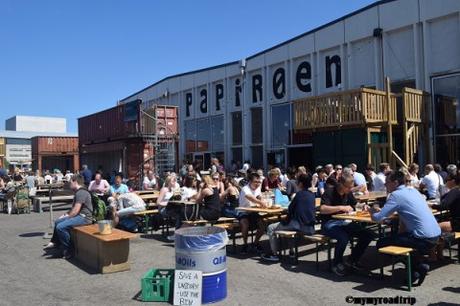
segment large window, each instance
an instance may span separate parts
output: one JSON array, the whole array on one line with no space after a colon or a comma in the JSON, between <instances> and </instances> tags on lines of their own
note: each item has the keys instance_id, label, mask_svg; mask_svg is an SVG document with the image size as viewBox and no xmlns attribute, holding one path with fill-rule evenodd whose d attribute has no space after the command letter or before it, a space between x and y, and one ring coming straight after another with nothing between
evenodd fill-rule
<instances>
[{"instance_id":1,"label":"large window","mask_svg":"<svg viewBox=\"0 0 460 306\"><path fill-rule=\"evenodd\" d=\"M234 112L230 115L232 116L231 122L232 126L231 130L232 136L232 160L236 162L238 161L241 163L243 162L242 143L243 134L242 129L242 113L243 112L239 111L238 112Z\"/></svg>"},{"instance_id":2,"label":"large window","mask_svg":"<svg viewBox=\"0 0 460 306\"><path fill-rule=\"evenodd\" d=\"M444 165L451 163L458 164L460 161L460 106L459 102L460 98L460 75L453 75L449 76L437 78L433 80L434 117L436 153L436 161Z\"/></svg>"},{"instance_id":3,"label":"large window","mask_svg":"<svg viewBox=\"0 0 460 306\"><path fill-rule=\"evenodd\" d=\"M243 147L234 147L236 148L232 148L232 160L235 162L240 162L242 164L243 159L242 148Z\"/></svg>"},{"instance_id":4,"label":"large window","mask_svg":"<svg viewBox=\"0 0 460 306\"><path fill-rule=\"evenodd\" d=\"M290 144L291 119L291 109L290 104L284 104L282 105L272 106L272 139L273 147L282 147Z\"/></svg>"},{"instance_id":5,"label":"large window","mask_svg":"<svg viewBox=\"0 0 460 306\"><path fill-rule=\"evenodd\" d=\"M185 121L185 131L186 153L208 152L214 155L222 155L225 148L224 137L224 120L223 115L218 116L194 120Z\"/></svg>"},{"instance_id":6,"label":"large window","mask_svg":"<svg viewBox=\"0 0 460 306\"><path fill-rule=\"evenodd\" d=\"M241 145L242 143L242 113L240 112L233 112L232 115L232 145Z\"/></svg>"},{"instance_id":7,"label":"large window","mask_svg":"<svg viewBox=\"0 0 460 306\"><path fill-rule=\"evenodd\" d=\"M263 166L263 146L259 145L260 146L252 146L251 149L252 156L251 165L255 168L262 168Z\"/></svg>"},{"instance_id":8,"label":"large window","mask_svg":"<svg viewBox=\"0 0 460 306\"><path fill-rule=\"evenodd\" d=\"M186 153L196 152L196 124L195 120L189 120L184 122L185 133Z\"/></svg>"},{"instance_id":9,"label":"large window","mask_svg":"<svg viewBox=\"0 0 460 306\"><path fill-rule=\"evenodd\" d=\"M252 143L255 144L262 144L263 142L263 117L262 108L258 107L259 108L252 108L251 111L251 121L252 139Z\"/></svg>"},{"instance_id":10,"label":"large window","mask_svg":"<svg viewBox=\"0 0 460 306\"><path fill-rule=\"evenodd\" d=\"M224 151L224 120L223 116L216 116L211 118L211 122L212 144L212 151L215 152Z\"/></svg>"},{"instance_id":11,"label":"large window","mask_svg":"<svg viewBox=\"0 0 460 306\"><path fill-rule=\"evenodd\" d=\"M196 121L197 127L197 151L209 151L211 148L212 135L210 127L210 122L209 118L204 118L206 119L200 119Z\"/></svg>"}]
</instances>

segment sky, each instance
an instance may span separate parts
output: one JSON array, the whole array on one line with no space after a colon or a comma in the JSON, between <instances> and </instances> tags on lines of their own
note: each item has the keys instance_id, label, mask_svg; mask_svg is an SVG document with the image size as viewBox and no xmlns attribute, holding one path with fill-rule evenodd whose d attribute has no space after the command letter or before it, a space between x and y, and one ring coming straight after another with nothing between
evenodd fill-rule
<instances>
[{"instance_id":1,"label":"sky","mask_svg":"<svg viewBox=\"0 0 460 306\"><path fill-rule=\"evenodd\" d=\"M68 132L78 132L77 118L114 106L117 101L167 76L242 59L375 2L371 0L302 0L235 0L231 1L201 0L178 1L169 0L0 0L0 129L4 129L4 120L15 115L54 116L67 118Z\"/></svg>"}]
</instances>

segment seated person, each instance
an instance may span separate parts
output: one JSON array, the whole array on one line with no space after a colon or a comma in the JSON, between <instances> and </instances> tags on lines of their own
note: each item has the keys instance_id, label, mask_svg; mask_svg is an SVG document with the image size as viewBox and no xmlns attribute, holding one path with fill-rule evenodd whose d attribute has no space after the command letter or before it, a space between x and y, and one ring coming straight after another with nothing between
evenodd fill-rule
<instances>
[{"instance_id":1,"label":"seated person","mask_svg":"<svg viewBox=\"0 0 460 306\"><path fill-rule=\"evenodd\" d=\"M180 195L180 188L177 182L177 178L175 173L172 173L166 177L164 184L160 191L159 195L157 199L157 203L159 207L160 211L160 214L165 209L170 199L174 196L178 194Z\"/></svg>"},{"instance_id":2,"label":"seated person","mask_svg":"<svg viewBox=\"0 0 460 306\"><path fill-rule=\"evenodd\" d=\"M124 229L132 231L136 231L137 229L135 221L130 218L132 216L137 212L143 211L146 209L146 205L144 201L137 194L133 193L123 193L125 194L116 195L110 199L110 206L112 209L113 225L115 228L118 224Z\"/></svg>"},{"instance_id":3,"label":"seated person","mask_svg":"<svg viewBox=\"0 0 460 306\"><path fill-rule=\"evenodd\" d=\"M93 219L92 213L93 211L91 196L84 186L84 178L80 175L73 175L70 181L70 187L75 193L72 207L69 212L63 215L56 220L53 235L50 243L44 249L49 249L58 247L60 252L54 257L63 257L67 259L71 258L73 256L70 232L73 227L82 225L91 224Z\"/></svg>"},{"instance_id":4,"label":"seated person","mask_svg":"<svg viewBox=\"0 0 460 306\"><path fill-rule=\"evenodd\" d=\"M148 170L147 175L144 177L143 182L143 190L158 190L158 181L153 171L152 170Z\"/></svg>"},{"instance_id":5,"label":"seated person","mask_svg":"<svg viewBox=\"0 0 460 306\"><path fill-rule=\"evenodd\" d=\"M242 253L247 253L248 249L247 242L248 236L248 232L250 228L257 228L254 244L257 251L261 251L262 249L259 245L259 241L265 230L265 226L263 221L259 214L255 213L239 212L238 217L240 224L243 239L243 243ZM260 176L256 173L253 172L248 175L248 179L249 183L241 190L239 198L239 207L251 207L252 205L260 207L266 207L267 203L261 198L261 183Z\"/></svg>"},{"instance_id":6,"label":"seated person","mask_svg":"<svg viewBox=\"0 0 460 306\"><path fill-rule=\"evenodd\" d=\"M450 190L446 194L441 197L441 203L439 204L432 205L432 208L440 210L449 210L449 220L439 223L442 232L445 233L460 232L460 175L458 174L448 173L446 179L446 187ZM443 245L441 245L438 250L438 254L442 254ZM438 256L439 259L442 256Z\"/></svg>"},{"instance_id":7,"label":"seated person","mask_svg":"<svg viewBox=\"0 0 460 306\"><path fill-rule=\"evenodd\" d=\"M180 198L181 197L179 184L177 182L177 178L175 173L170 173L166 178L163 186L160 190L159 195L157 199L157 204L159 208L160 215L164 218L172 218L176 220L176 228L179 228L181 225L182 207L177 205L175 206L168 206L168 202L176 197ZM170 235L167 239L174 241L174 235Z\"/></svg>"},{"instance_id":8,"label":"seated person","mask_svg":"<svg viewBox=\"0 0 460 306\"><path fill-rule=\"evenodd\" d=\"M263 180L262 185L261 191L264 192L277 188L281 189L281 185L280 174L281 174L278 170L274 168L268 172L268 177L267 177Z\"/></svg>"},{"instance_id":9,"label":"seated person","mask_svg":"<svg viewBox=\"0 0 460 306\"><path fill-rule=\"evenodd\" d=\"M350 223L345 220L334 219L331 215L351 212L355 210L355 206L357 202L351 191L354 185L354 181L353 177L344 173L339 179L335 186L326 190L321 199L320 213L322 220L322 230L327 236L337 240L335 248L332 271L339 276L345 276L348 270L345 264L351 268L359 270L362 269L358 263L365 251L367 247L374 238L374 234L370 231L363 228L360 224L353 222ZM353 237L358 237L358 242L353 249L350 257L347 262L343 262L343 255L347 245Z\"/></svg>"},{"instance_id":10,"label":"seated person","mask_svg":"<svg viewBox=\"0 0 460 306\"><path fill-rule=\"evenodd\" d=\"M181 198L184 202L185 201L195 200L198 195L197 185L197 181L194 175L186 175L184 179L184 186L180 188L181 194Z\"/></svg>"},{"instance_id":11,"label":"seated person","mask_svg":"<svg viewBox=\"0 0 460 306\"><path fill-rule=\"evenodd\" d=\"M238 213L235 209L239 204L239 199L240 189L238 184L235 179L231 177L226 177L224 182L225 190L221 196L221 200L224 204L222 211L222 216L230 218L237 218Z\"/></svg>"},{"instance_id":12,"label":"seated person","mask_svg":"<svg viewBox=\"0 0 460 306\"><path fill-rule=\"evenodd\" d=\"M385 182L386 178L386 176L390 171L391 173L390 165L387 163L381 163L379 166L379 172L373 179L373 191L380 192L386 192Z\"/></svg>"},{"instance_id":13,"label":"seated person","mask_svg":"<svg viewBox=\"0 0 460 306\"><path fill-rule=\"evenodd\" d=\"M103 196L108 194L111 186L109 184L106 180L102 178L102 174L100 172L96 171L94 180L90 182L88 189L88 191L95 193L99 196L103 197Z\"/></svg>"},{"instance_id":14,"label":"seated person","mask_svg":"<svg viewBox=\"0 0 460 306\"><path fill-rule=\"evenodd\" d=\"M301 232L308 235L313 235L315 232L315 216L316 212L315 203L315 194L308 190L311 185L311 176L303 174L298 177L298 186L300 190L296 194L289 206L287 220L280 222L274 223L268 226L267 233L269 237L271 252L262 256L263 259L271 261L280 261L277 255L278 249L278 240L275 236L275 231L280 230L292 230Z\"/></svg>"},{"instance_id":15,"label":"seated person","mask_svg":"<svg viewBox=\"0 0 460 306\"><path fill-rule=\"evenodd\" d=\"M221 214L220 195L220 183L218 174L216 172L217 180L214 179L207 175L203 176L202 178L204 185L196 199L196 203L202 203L202 206L200 208L200 217L205 220L212 221L216 221L220 218Z\"/></svg>"},{"instance_id":16,"label":"seated person","mask_svg":"<svg viewBox=\"0 0 460 306\"><path fill-rule=\"evenodd\" d=\"M432 164L427 164L425 167L425 173L426 175L422 178L420 182L419 187L421 191L425 190L425 194L427 195L427 200L434 199L439 199L440 197L440 193L441 189L444 184L444 182L442 178L439 174L434 171L434 168Z\"/></svg>"},{"instance_id":17,"label":"seated person","mask_svg":"<svg viewBox=\"0 0 460 306\"><path fill-rule=\"evenodd\" d=\"M380 238L375 247L380 248L392 245L397 246L413 248L423 255L428 254L431 250L435 248L441 233L440 228L431 210L423 197L417 190L406 185L406 173L403 171L394 171L387 175L385 184L388 192L390 193L385 204L382 209L378 208L371 209L371 216L374 221L381 222L397 211L400 222L404 225L405 231L390 237ZM416 261L418 257L414 257L412 261L414 275L412 279L413 283L418 280L418 285L422 284L429 269L428 265Z\"/></svg>"},{"instance_id":18,"label":"seated person","mask_svg":"<svg viewBox=\"0 0 460 306\"><path fill-rule=\"evenodd\" d=\"M10 215L13 209L13 198L15 190L15 185L13 181L7 176L6 175L0 177L0 201L6 203L7 203L7 211ZM4 207L4 203L3 206L1 207Z\"/></svg>"},{"instance_id":19,"label":"seated person","mask_svg":"<svg viewBox=\"0 0 460 306\"><path fill-rule=\"evenodd\" d=\"M297 193L299 190L297 183L296 176L296 169L292 167L291 167L287 169L286 174L288 180L286 183L286 187L285 194L290 198L288 199L292 199L293 195Z\"/></svg>"},{"instance_id":20,"label":"seated person","mask_svg":"<svg viewBox=\"0 0 460 306\"><path fill-rule=\"evenodd\" d=\"M357 165L353 163L350 163L348 167L343 169L343 174L346 175L350 175L353 177L354 181L354 186L351 191L351 192L355 193L356 192L368 193L366 177L362 174L363 173L357 172Z\"/></svg>"},{"instance_id":21,"label":"seated person","mask_svg":"<svg viewBox=\"0 0 460 306\"><path fill-rule=\"evenodd\" d=\"M320 197L324 194L326 187L327 174L325 168L320 168L322 169L317 170L317 183L315 187L317 188L316 196L319 197Z\"/></svg>"},{"instance_id":22,"label":"seated person","mask_svg":"<svg viewBox=\"0 0 460 306\"><path fill-rule=\"evenodd\" d=\"M116 195L124 194L129 192L128 186L127 185L122 183L123 179L123 174L121 173L117 173L115 176L115 180L113 185L110 188L110 193L113 198Z\"/></svg>"}]
</instances>

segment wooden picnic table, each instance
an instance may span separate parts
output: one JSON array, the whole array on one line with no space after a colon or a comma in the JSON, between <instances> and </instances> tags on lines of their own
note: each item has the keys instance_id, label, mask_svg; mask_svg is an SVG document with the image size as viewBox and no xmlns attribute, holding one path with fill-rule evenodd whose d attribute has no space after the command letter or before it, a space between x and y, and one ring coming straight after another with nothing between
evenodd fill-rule
<instances>
[{"instance_id":1,"label":"wooden picnic table","mask_svg":"<svg viewBox=\"0 0 460 306\"><path fill-rule=\"evenodd\" d=\"M138 190L140 191L135 191L135 193L141 196L142 195L154 195L158 196L159 195L159 191L155 190Z\"/></svg>"},{"instance_id":2,"label":"wooden picnic table","mask_svg":"<svg viewBox=\"0 0 460 306\"><path fill-rule=\"evenodd\" d=\"M252 212L256 213L273 214L279 214L283 213L286 209L287 208L277 207L268 208L256 207L238 207L234 209L244 212Z\"/></svg>"},{"instance_id":3,"label":"wooden picnic table","mask_svg":"<svg viewBox=\"0 0 460 306\"><path fill-rule=\"evenodd\" d=\"M369 223L377 223L376 221L372 220L372 219L369 213L365 214L366 213L358 213L354 211L353 213L349 214L350 213L345 213L332 215L332 218L336 219L347 220L358 222Z\"/></svg>"},{"instance_id":4,"label":"wooden picnic table","mask_svg":"<svg viewBox=\"0 0 460 306\"><path fill-rule=\"evenodd\" d=\"M381 199L386 199L386 198L388 194L385 192L369 192L368 194L358 195L357 195L354 197L358 200L356 201L362 202L375 201Z\"/></svg>"},{"instance_id":5,"label":"wooden picnic table","mask_svg":"<svg viewBox=\"0 0 460 306\"><path fill-rule=\"evenodd\" d=\"M158 194L140 194L139 197L145 202L156 202L156 201L158 198Z\"/></svg>"}]
</instances>

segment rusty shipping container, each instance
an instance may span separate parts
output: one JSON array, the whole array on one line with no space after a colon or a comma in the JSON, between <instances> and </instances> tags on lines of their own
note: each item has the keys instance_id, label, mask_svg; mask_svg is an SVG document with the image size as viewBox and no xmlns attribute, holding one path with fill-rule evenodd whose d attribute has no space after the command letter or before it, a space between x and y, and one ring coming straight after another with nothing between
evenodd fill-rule
<instances>
[{"instance_id":1,"label":"rusty shipping container","mask_svg":"<svg viewBox=\"0 0 460 306\"><path fill-rule=\"evenodd\" d=\"M141 136L158 134L159 135L174 135L178 134L178 112L176 106L165 106L155 105L150 108L142 109L141 100L136 100L125 104L121 104L112 108L93 114L78 119L80 145L87 144L100 143Z\"/></svg>"},{"instance_id":2,"label":"rusty shipping container","mask_svg":"<svg viewBox=\"0 0 460 306\"><path fill-rule=\"evenodd\" d=\"M32 138L31 142L32 144L32 168L35 170L49 170L58 169L62 171L69 170L73 172L79 169L79 151L78 144L79 142L78 137L54 137L38 136Z\"/></svg>"},{"instance_id":3,"label":"rusty shipping container","mask_svg":"<svg viewBox=\"0 0 460 306\"><path fill-rule=\"evenodd\" d=\"M83 117L78 119L78 128L80 145L83 144L99 143L128 138L137 135L139 131L140 111L140 99L126 104L122 104L100 112Z\"/></svg>"},{"instance_id":4,"label":"rusty shipping container","mask_svg":"<svg viewBox=\"0 0 460 306\"><path fill-rule=\"evenodd\" d=\"M123 172L127 179L134 181L138 185L145 172L154 167L155 157L155 142L158 146L164 142L172 143L177 151L178 117L178 110L176 106L164 106L154 105L145 109L139 99L79 119L79 136L80 160L81 164L87 164L91 170L101 169L105 172L111 173L119 171Z\"/></svg>"}]
</instances>

